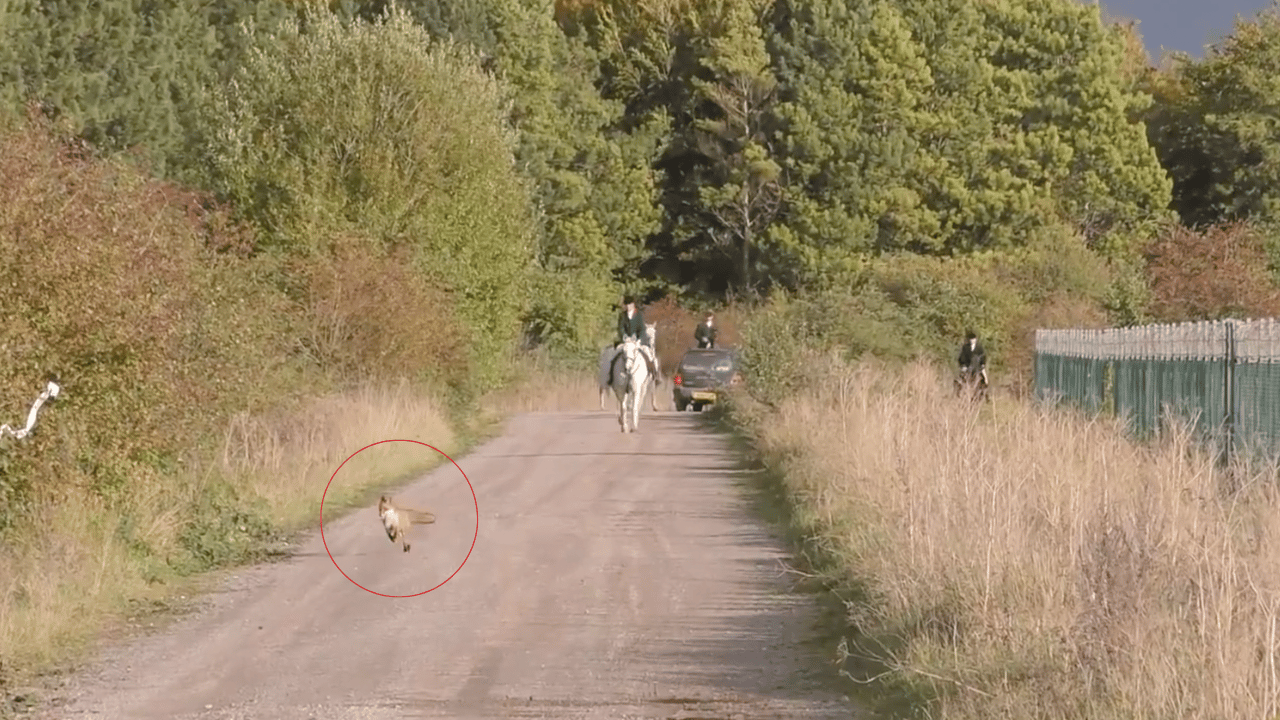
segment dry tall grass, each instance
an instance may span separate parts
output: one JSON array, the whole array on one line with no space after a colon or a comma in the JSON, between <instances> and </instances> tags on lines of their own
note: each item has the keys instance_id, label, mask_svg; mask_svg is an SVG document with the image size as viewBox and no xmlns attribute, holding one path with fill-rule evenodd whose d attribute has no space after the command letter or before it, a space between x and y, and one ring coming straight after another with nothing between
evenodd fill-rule
<instances>
[{"instance_id":1,"label":"dry tall grass","mask_svg":"<svg viewBox=\"0 0 1280 720\"><path fill-rule=\"evenodd\" d=\"M316 518L325 488L332 478L325 501L325 520L334 516L372 487L387 486L446 461L436 452L415 443L383 443L362 451L334 475L334 471L355 452L384 440L416 440L451 454L456 450L458 439L438 402L406 383L364 388L344 394L317 399L301 410L272 418L238 417L228 428L218 472L226 477L242 477L255 496L265 500L273 524L292 528Z\"/></svg>"},{"instance_id":2,"label":"dry tall grass","mask_svg":"<svg viewBox=\"0 0 1280 720\"><path fill-rule=\"evenodd\" d=\"M112 506L74 489L81 478L65 478L66 485L41 497L37 507L11 535L13 542L0 549L0 687L72 658L133 600L160 599L180 586L156 582L178 580L157 566L186 552L184 534L192 529L185 514L218 484L229 483L239 496L261 507L273 530L293 530L315 526L322 494L334 471L350 454L382 439L414 439L453 454L458 442L436 400L407 385L387 385L313 400L272 417L240 417L229 426L219 458L163 482L137 483L126 500ZM413 443L386 443L364 451L338 473L325 501L326 520L382 488L388 489L444 460L437 453ZM255 529L243 525L258 519L236 508L212 505L209 523L200 523L203 543L250 544L261 539L245 536Z\"/></svg>"},{"instance_id":3,"label":"dry tall grass","mask_svg":"<svg viewBox=\"0 0 1280 720\"><path fill-rule=\"evenodd\" d=\"M870 363L851 367L831 358L812 387L771 411L747 406L742 410L765 455L779 464L797 508L797 519L837 560L836 576L861 599L850 601L850 623L861 631L848 651L889 663L892 677L938 695L931 717L976 718L1270 718L1280 710L1280 511L1275 487L1257 476L1228 493L1222 471L1184 435L1175 434L1153 447L1128 441L1114 423L1008 401L980 413L949 394L946 374L921 364L898 373Z\"/></svg>"},{"instance_id":4,"label":"dry tall grass","mask_svg":"<svg viewBox=\"0 0 1280 720\"><path fill-rule=\"evenodd\" d=\"M490 418L515 413L538 412L566 412L600 410L600 397L593 357L579 364L555 363L540 352L522 353L516 363L516 377L504 387L485 395L481 404ZM606 409L616 408L611 397L605 397Z\"/></svg>"}]
</instances>

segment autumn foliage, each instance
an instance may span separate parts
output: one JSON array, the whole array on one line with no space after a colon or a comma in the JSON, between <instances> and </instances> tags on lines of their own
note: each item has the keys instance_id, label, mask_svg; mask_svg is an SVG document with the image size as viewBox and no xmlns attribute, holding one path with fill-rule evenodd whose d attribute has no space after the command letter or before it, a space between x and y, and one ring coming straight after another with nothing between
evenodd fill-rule
<instances>
[{"instance_id":1,"label":"autumn foliage","mask_svg":"<svg viewBox=\"0 0 1280 720\"><path fill-rule=\"evenodd\" d=\"M5 361L0 367L0 403L5 421L23 420L47 373L58 373L64 388L56 403L59 418L1 456L8 462L0 481L0 530L21 512L32 486L48 482L47 491L65 494L77 485L106 496L140 485L175 461L213 427L220 412L253 408L281 393L290 355L290 319L285 298L257 279L253 264L210 251L209 233L220 233L196 208L195 197L167 184L148 179L122 163L87 160L76 144L59 141L48 126L35 124L0 137L0 298L5 313L0 335Z\"/></svg>"},{"instance_id":2,"label":"autumn foliage","mask_svg":"<svg viewBox=\"0 0 1280 720\"><path fill-rule=\"evenodd\" d=\"M710 311L715 313L714 325L718 328L717 347L736 347L739 342L738 327L744 315L744 309L732 305L723 309L708 307L700 312L682 306L673 299L668 297L644 307L645 322L656 326L655 346L663 372L669 374L674 371L685 351L696 346L694 332L698 324L705 320L705 312Z\"/></svg>"},{"instance_id":3,"label":"autumn foliage","mask_svg":"<svg viewBox=\"0 0 1280 720\"><path fill-rule=\"evenodd\" d=\"M1145 253L1152 294L1149 311L1157 321L1176 322L1241 317L1270 317L1280 315L1280 291L1269 269L1270 264L1262 235L1246 223L1232 223L1200 231L1177 225L1147 245Z\"/></svg>"}]
</instances>

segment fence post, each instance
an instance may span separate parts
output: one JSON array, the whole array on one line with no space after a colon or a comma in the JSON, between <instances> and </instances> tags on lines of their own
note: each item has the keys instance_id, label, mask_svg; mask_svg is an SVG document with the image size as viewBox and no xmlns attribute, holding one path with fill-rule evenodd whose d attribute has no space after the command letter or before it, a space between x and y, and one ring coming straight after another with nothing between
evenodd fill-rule
<instances>
[{"instance_id":1,"label":"fence post","mask_svg":"<svg viewBox=\"0 0 1280 720\"><path fill-rule=\"evenodd\" d=\"M1224 425L1225 435L1222 459L1224 465L1229 466L1232 458L1236 436L1235 428L1234 383L1234 366L1236 359L1235 320L1226 320L1225 325L1224 392Z\"/></svg>"}]
</instances>

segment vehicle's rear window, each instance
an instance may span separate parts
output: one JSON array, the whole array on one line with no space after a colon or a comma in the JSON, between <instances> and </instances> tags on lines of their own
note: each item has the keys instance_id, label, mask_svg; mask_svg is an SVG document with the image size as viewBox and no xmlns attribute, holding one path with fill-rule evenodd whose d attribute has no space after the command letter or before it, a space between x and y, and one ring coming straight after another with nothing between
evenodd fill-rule
<instances>
[{"instance_id":1,"label":"vehicle's rear window","mask_svg":"<svg viewBox=\"0 0 1280 720\"><path fill-rule=\"evenodd\" d=\"M692 369L710 369L714 366L734 363L734 358L729 353L703 354L695 354L691 353L686 355L681 362L681 367Z\"/></svg>"}]
</instances>

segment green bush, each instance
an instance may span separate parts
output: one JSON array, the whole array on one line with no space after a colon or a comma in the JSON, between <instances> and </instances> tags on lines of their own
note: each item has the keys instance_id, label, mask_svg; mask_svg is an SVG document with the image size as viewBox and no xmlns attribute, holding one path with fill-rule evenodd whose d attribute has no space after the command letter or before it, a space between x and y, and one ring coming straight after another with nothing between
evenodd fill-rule
<instances>
[{"instance_id":1,"label":"green bush","mask_svg":"<svg viewBox=\"0 0 1280 720\"><path fill-rule=\"evenodd\" d=\"M950 365L966 330L973 329L985 343L993 370L1015 374L1029 371L1034 327L1048 318L1071 324L1095 324L1116 292L1113 267L1077 240L1045 237L1016 250L943 259L907 253L890 254L867 261L864 270L844 287L830 286L822 290L777 297L751 317L743 332L744 362L760 399L775 399L793 390L802 379L809 352L838 351L850 358L866 354L897 361L923 357Z\"/></svg>"},{"instance_id":2,"label":"green bush","mask_svg":"<svg viewBox=\"0 0 1280 720\"><path fill-rule=\"evenodd\" d=\"M373 239L389 251L408 248L414 268L431 286L443 292L461 324L471 390L499 384L520 331L520 316L527 305L533 226L529 189L514 165L515 134L505 124L506 90L482 70L476 54L448 41L435 41L402 12L393 9L381 22L343 21L323 11L308 14L305 29L296 22L285 22L274 35L254 38L254 49L228 86L214 95L209 112L209 164L213 187L264 232L262 245L296 257L325 256L331 238L355 234Z\"/></svg>"},{"instance_id":3,"label":"green bush","mask_svg":"<svg viewBox=\"0 0 1280 720\"><path fill-rule=\"evenodd\" d=\"M229 483L218 481L205 486L194 502L188 507L190 520L180 531L177 540L185 556L172 562L182 572L193 572L230 564L261 559L270 540L276 539L277 534L260 503L252 502Z\"/></svg>"}]
</instances>

